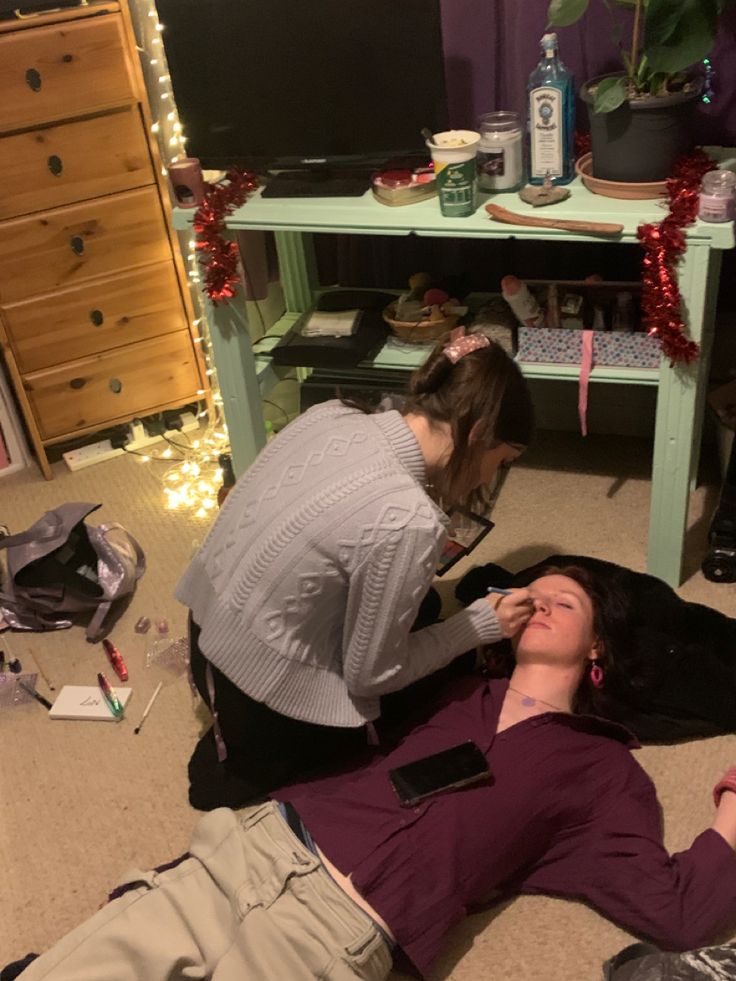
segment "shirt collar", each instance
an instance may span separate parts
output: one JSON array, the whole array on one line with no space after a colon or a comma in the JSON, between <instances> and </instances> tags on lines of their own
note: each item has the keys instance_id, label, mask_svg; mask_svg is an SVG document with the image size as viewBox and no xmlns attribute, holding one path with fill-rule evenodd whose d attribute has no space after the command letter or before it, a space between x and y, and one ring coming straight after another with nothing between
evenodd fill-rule
<instances>
[{"instance_id":1,"label":"shirt collar","mask_svg":"<svg viewBox=\"0 0 736 981\"><path fill-rule=\"evenodd\" d=\"M641 748L641 744L635 735L626 727L620 723L593 714L574 714L558 712L549 712L550 721L568 728L610 738L622 743L630 749L636 749ZM498 698L501 706L509 686L509 678L489 680L489 688L494 698Z\"/></svg>"}]
</instances>

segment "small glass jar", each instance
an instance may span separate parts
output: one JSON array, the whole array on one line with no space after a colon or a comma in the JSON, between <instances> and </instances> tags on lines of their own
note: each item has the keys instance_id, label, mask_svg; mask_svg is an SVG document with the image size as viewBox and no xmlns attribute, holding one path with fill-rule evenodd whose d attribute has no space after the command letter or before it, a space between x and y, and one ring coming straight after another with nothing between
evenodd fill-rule
<instances>
[{"instance_id":1,"label":"small glass jar","mask_svg":"<svg viewBox=\"0 0 736 981\"><path fill-rule=\"evenodd\" d=\"M518 113L509 111L497 111L483 114L479 120L480 142L476 159L479 189L483 191L517 191L523 181L523 126Z\"/></svg>"},{"instance_id":2,"label":"small glass jar","mask_svg":"<svg viewBox=\"0 0 736 981\"><path fill-rule=\"evenodd\" d=\"M733 220L736 216L736 174L728 170L717 169L709 172L703 176L699 201L699 216L703 221L712 222L724 222Z\"/></svg>"}]
</instances>

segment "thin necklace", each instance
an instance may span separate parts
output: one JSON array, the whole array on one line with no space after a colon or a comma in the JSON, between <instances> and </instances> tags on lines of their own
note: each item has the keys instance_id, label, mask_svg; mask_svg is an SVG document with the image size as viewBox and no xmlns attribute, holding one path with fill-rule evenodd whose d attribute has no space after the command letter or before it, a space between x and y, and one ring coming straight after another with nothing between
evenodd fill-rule
<instances>
[{"instance_id":1,"label":"thin necklace","mask_svg":"<svg viewBox=\"0 0 736 981\"><path fill-rule=\"evenodd\" d=\"M547 706L559 712L564 712L568 711L542 699L533 697L523 692L509 684L508 689L522 696L522 705L532 707L539 703Z\"/></svg>"}]
</instances>

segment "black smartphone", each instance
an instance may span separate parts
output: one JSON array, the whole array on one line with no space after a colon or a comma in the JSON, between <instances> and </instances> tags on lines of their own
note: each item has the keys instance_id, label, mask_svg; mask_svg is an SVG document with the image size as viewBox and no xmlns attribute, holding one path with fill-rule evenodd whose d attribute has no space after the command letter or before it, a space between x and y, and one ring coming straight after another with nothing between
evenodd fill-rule
<instances>
[{"instance_id":1,"label":"black smartphone","mask_svg":"<svg viewBox=\"0 0 736 981\"><path fill-rule=\"evenodd\" d=\"M494 527L494 523L488 519L471 511L455 507L449 514L448 536L435 571L437 576L442 576L461 558L469 554Z\"/></svg>"},{"instance_id":2,"label":"black smartphone","mask_svg":"<svg viewBox=\"0 0 736 981\"><path fill-rule=\"evenodd\" d=\"M389 777L402 806L410 807L427 798L442 792L490 780L491 775L485 755L475 743L468 741L456 746L389 771Z\"/></svg>"}]
</instances>

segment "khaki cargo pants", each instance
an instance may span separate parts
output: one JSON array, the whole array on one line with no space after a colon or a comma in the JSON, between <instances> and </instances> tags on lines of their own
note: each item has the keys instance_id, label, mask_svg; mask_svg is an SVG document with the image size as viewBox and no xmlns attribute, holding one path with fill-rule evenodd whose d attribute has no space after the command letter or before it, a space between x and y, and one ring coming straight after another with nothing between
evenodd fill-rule
<instances>
[{"instance_id":1,"label":"khaki cargo pants","mask_svg":"<svg viewBox=\"0 0 736 981\"><path fill-rule=\"evenodd\" d=\"M382 981L391 971L391 952L374 923L333 881L317 858L293 834L272 801L236 812L221 808L204 815L194 829L188 859L161 873L133 870L124 880L133 887L112 901L29 966L21 975L22 981L165 981L209 979L216 981L297 981L319 979Z\"/></svg>"}]
</instances>

